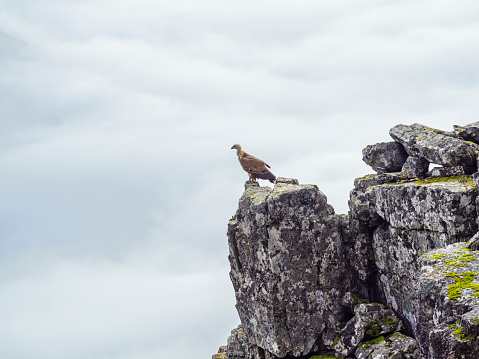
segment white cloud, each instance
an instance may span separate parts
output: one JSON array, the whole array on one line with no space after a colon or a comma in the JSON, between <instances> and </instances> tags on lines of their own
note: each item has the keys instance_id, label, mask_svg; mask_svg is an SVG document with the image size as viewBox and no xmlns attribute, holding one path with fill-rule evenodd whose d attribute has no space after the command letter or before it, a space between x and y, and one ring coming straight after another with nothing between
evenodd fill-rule
<instances>
[{"instance_id":1,"label":"white cloud","mask_svg":"<svg viewBox=\"0 0 479 359\"><path fill-rule=\"evenodd\" d=\"M0 304L5 321L0 322L0 332L7 344L0 348L4 357L35 358L149 359L155 357L207 357L225 342L230 330L237 324L232 288L228 280L226 225L236 208L246 177L229 147L238 141L249 152L271 163L274 174L317 184L338 212L345 213L353 178L372 172L361 160L361 149L368 144L390 140L387 130L396 124L417 122L447 130L453 125L476 121L478 86L477 72L479 27L476 20L479 6L471 1L403 1L355 0L337 2L285 1L136 1L126 0L66 1L51 0L39 2L3 1L0 16L0 105L2 109L0 125Z\"/></svg>"}]
</instances>

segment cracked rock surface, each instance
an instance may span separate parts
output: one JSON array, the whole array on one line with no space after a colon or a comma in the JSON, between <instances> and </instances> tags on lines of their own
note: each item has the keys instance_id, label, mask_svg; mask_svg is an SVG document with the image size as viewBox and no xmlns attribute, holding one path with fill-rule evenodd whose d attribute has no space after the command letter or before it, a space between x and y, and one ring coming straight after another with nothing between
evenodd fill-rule
<instances>
[{"instance_id":1,"label":"cracked rock surface","mask_svg":"<svg viewBox=\"0 0 479 359\"><path fill-rule=\"evenodd\" d=\"M374 169L378 173L394 172L401 171L402 167L406 161L408 156L403 146L399 142L385 142L367 146L362 152L363 156L363 161Z\"/></svg>"},{"instance_id":2,"label":"cracked rock surface","mask_svg":"<svg viewBox=\"0 0 479 359\"><path fill-rule=\"evenodd\" d=\"M298 180L278 177L274 188L262 187L256 182L247 182L236 213L228 224L230 275L236 295L236 306L242 324L232 331L226 346L221 348L214 359L301 359L336 358L463 359L479 357L479 208L477 163L479 151L479 123L456 127L454 132L441 131L417 124L396 126L389 132L396 142L368 146L365 157L378 173L356 179L350 194L348 214L335 214L326 197L316 186L299 184ZM386 153L391 146L405 150L401 166L389 167L398 156ZM428 172L429 164L441 165Z\"/></svg>"},{"instance_id":3,"label":"cracked rock surface","mask_svg":"<svg viewBox=\"0 0 479 359\"><path fill-rule=\"evenodd\" d=\"M477 169L477 152L475 147L460 139L453 137L446 133L420 124L406 125L401 125L394 126L390 131L391 137L396 141L402 144L409 155L423 158L427 160L431 163L439 164L446 167L461 166L465 168L467 173L474 173Z\"/></svg>"},{"instance_id":4,"label":"cracked rock surface","mask_svg":"<svg viewBox=\"0 0 479 359\"><path fill-rule=\"evenodd\" d=\"M335 329L344 316L344 308L338 304L346 291L351 287L349 270L343 254L341 239L341 216L335 215L325 196L316 186L285 183L280 181L271 189L267 187L248 187L239 201L239 209L229 223L228 230L231 270L230 275L235 291L239 316L250 342L278 357L305 355L333 342L336 335Z\"/></svg>"}]
</instances>

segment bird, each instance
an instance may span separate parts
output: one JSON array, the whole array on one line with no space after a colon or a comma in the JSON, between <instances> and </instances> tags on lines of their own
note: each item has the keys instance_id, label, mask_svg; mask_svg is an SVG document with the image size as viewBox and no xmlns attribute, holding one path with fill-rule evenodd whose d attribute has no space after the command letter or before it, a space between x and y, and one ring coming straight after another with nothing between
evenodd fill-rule
<instances>
[{"instance_id":1,"label":"bird","mask_svg":"<svg viewBox=\"0 0 479 359\"><path fill-rule=\"evenodd\" d=\"M271 167L267 163L254 156L250 155L243 150L239 144L236 144L231 147L231 149L236 149L237 156L240 163L242 167L248 174L250 180L256 182L256 178L268 180L272 183L275 183L276 178L274 174L267 169Z\"/></svg>"}]
</instances>

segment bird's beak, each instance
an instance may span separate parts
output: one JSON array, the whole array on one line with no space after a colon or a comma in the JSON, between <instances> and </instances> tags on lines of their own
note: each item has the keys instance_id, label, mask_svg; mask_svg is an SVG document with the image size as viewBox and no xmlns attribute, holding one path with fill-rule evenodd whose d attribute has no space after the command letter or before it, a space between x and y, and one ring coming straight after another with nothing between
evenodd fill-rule
<instances>
[{"instance_id":1,"label":"bird's beak","mask_svg":"<svg viewBox=\"0 0 479 359\"><path fill-rule=\"evenodd\" d=\"M236 146L232 146L231 149L234 149L235 147Z\"/></svg>"}]
</instances>

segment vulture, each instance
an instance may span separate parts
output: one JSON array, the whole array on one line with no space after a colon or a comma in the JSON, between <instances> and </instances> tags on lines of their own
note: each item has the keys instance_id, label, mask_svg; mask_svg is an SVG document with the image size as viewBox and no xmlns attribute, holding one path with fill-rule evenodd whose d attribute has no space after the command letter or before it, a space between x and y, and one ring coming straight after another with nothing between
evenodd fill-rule
<instances>
[{"instance_id":1,"label":"vulture","mask_svg":"<svg viewBox=\"0 0 479 359\"><path fill-rule=\"evenodd\" d=\"M257 178L262 179L268 180L273 184L277 178L267 169L271 167L267 163L253 156L248 154L243 150L239 144L234 144L231 149L236 149L238 159L243 169L248 173L249 177L252 181L256 181Z\"/></svg>"}]
</instances>

